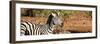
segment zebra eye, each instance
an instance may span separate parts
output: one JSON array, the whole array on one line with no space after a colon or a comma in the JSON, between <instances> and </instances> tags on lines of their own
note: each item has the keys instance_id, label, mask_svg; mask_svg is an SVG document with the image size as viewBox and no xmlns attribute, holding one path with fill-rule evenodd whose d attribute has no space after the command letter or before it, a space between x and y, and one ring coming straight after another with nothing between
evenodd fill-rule
<instances>
[{"instance_id":1,"label":"zebra eye","mask_svg":"<svg viewBox=\"0 0 100 44\"><path fill-rule=\"evenodd\" d=\"M55 25L54 21L53 24L54 25Z\"/></svg>"}]
</instances>

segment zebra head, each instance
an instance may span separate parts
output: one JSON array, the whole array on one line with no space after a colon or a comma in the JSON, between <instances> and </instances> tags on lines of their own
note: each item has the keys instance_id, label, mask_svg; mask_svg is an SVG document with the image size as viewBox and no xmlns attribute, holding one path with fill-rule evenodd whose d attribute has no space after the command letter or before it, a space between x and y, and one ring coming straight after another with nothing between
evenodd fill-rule
<instances>
[{"instance_id":1,"label":"zebra head","mask_svg":"<svg viewBox=\"0 0 100 44\"><path fill-rule=\"evenodd\" d=\"M48 25L49 23L49 26L58 26L62 27L63 26L63 22L59 17L59 13L51 13L51 15L49 15L47 22Z\"/></svg>"}]
</instances>

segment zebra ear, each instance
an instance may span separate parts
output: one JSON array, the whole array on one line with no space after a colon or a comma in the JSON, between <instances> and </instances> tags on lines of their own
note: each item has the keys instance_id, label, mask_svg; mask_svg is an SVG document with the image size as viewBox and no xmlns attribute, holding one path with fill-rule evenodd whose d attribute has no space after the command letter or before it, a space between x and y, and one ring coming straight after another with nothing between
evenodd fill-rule
<instances>
[{"instance_id":1,"label":"zebra ear","mask_svg":"<svg viewBox=\"0 0 100 44\"><path fill-rule=\"evenodd\" d=\"M52 13L52 16L54 17L58 16L56 14Z\"/></svg>"},{"instance_id":2,"label":"zebra ear","mask_svg":"<svg viewBox=\"0 0 100 44\"><path fill-rule=\"evenodd\" d=\"M60 16L60 12L58 12L57 15Z\"/></svg>"}]
</instances>

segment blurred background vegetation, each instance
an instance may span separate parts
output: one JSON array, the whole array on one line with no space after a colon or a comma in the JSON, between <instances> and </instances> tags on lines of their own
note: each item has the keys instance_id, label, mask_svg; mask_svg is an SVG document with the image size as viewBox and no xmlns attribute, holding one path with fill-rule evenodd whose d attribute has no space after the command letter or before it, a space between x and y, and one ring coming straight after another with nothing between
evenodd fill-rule
<instances>
[{"instance_id":1,"label":"blurred background vegetation","mask_svg":"<svg viewBox=\"0 0 100 44\"><path fill-rule=\"evenodd\" d=\"M25 8L21 8L21 16L25 16L34 17L38 16L39 17L48 17L48 15L49 15L53 12L59 13L58 12L61 14L59 15L65 18L69 18L69 15L72 15L77 12L83 12L87 14L87 15L92 17L91 13L92 15L92 12L90 11L85 11L73 10L64 10L52 9L33 9Z\"/></svg>"}]
</instances>

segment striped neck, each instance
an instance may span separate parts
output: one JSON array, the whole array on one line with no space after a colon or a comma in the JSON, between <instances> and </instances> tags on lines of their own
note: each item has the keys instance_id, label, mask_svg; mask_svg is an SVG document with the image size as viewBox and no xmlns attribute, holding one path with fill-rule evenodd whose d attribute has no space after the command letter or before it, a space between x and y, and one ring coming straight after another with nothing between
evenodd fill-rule
<instances>
[{"instance_id":1,"label":"striped neck","mask_svg":"<svg viewBox=\"0 0 100 44\"><path fill-rule=\"evenodd\" d=\"M54 29L53 26L48 25L48 30L47 31L52 34Z\"/></svg>"}]
</instances>

